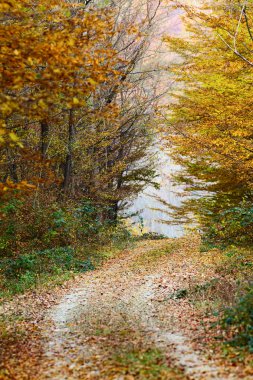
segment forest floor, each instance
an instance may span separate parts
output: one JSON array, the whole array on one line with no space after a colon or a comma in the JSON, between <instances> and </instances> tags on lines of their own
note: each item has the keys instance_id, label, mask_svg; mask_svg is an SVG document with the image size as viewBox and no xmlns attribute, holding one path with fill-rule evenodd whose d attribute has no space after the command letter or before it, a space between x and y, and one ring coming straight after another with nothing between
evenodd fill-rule
<instances>
[{"instance_id":1,"label":"forest floor","mask_svg":"<svg viewBox=\"0 0 253 380\"><path fill-rule=\"evenodd\" d=\"M52 290L33 292L18 296L2 305L0 311L2 327L1 342L2 350L0 379L27 380L44 380L48 379L63 380L135 380L236 379L253 379L253 368L246 364L241 365L239 361L226 361L221 352L212 345L217 328L214 333L210 327L216 317L210 316L205 300L197 299L193 300L189 290L208 283L217 278L214 261L210 258L200 259L199 245L197 238L189 240L184 238L141 242L133 249L124 251L117 256L109 260L99 269L78 276L64 285Z\"/></svg>"}]
</instances>

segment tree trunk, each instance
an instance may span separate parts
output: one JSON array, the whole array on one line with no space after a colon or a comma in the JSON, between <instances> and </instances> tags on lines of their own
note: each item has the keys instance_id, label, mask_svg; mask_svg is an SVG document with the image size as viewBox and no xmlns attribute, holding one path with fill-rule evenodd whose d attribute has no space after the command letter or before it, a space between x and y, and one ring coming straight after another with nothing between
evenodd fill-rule
<instances>
[{"instance_id":1,"label":"tree trunk","mask_svg":"<svg viewBox=\"0 0 253 380\"><path fill-rule=\"evenodd\" d=\"M108 218L110 221L111 222L116 225L117 224L118 214L118 201L113 201L113 202L110 206L110 208L108 212Z\"/></svg>"},{"instance_id":2,"label":"tree trunk","mask_svg":"<svg viewBox=\"0 0 253 380\"><path fill-rule=\"evenodd\" d=\"M75 136L74 115L73 109L72 108L69 112L69 120L68 139L67 154L64 166L64 175L63 188L64 192L68 192L69 191L72 179L73 161L73 147Z\"/></svg>"},{"instance_id":3,"label":"tree trunk","mask_svg":"<svg viewBox=\"0 0 253 380\"><path fill-rule=\"evenodd\" d=\"M49 144L48 140L49 130L49 126L47 122L48 121L43 120L40 125L41 127L41 155L44 161L44 159L46 159L47 152Z\"/></svg>"},{"instance_id":4,"label":"tree trunk","mask_svg":"<svg viewBox=\"0 0 253 380\"><path fill-rule=\"evenodd\" d=\"M7 171L4 177L4 182L6 181L9 176L11 180L16 183L18 182L17 165L15 159L15 153L7 148L7 151L8 167Z\"/></svg>"}]
</instances>

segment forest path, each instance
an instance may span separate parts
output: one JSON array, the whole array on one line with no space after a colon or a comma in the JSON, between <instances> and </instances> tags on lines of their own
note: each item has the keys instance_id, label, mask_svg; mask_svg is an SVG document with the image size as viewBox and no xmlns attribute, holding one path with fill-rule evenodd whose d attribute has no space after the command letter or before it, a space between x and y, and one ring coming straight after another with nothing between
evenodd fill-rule
<instances>
[{"instance_id":1,"label":"forest path","mask_svg":"<svg viewBox=\"0 0 253 380\"><path fill-rule=\"evenodd\" d=\"M205 358L203 354L193 346L190 335L180 330L180 311L191 310L183 299L176 299L170 296L185 288L193 278L203 278L203 273L199 273L195 263L185 259L184 251L187 246L179 240L168 239L159 241L149 241L143 242L130 252L125 251L118 257L106 263L102 268L87 274L81 284L63 297L59 304L50 309L44 328L45 352L39 378L57 380L92 379L96 380L169 379L232 379L237 378L227 374L224 368ZM189 323L192 315L188 314Z\"/></svg>"}]
</instances>

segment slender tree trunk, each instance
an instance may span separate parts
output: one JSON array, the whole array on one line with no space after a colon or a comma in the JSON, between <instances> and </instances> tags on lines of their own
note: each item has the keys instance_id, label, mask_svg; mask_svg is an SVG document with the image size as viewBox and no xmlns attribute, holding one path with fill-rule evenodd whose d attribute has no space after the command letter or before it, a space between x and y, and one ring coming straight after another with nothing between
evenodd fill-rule
<instances>
[{"instance_id":1,"label":"slender tree trunk","mask_svg":"<svg viewBox=\"0 0 253 380\"><path fill-rule=\"evenodd\" d=\"M10 174L13 181L17 183L18 182L17 167L16 163L14 162L13 161L10 165Z\"/></svg>"},{"instance_id":2,"label":"slender tree trunk","mask_svg":"<svg viewBox=\"0 0 253 380\"><path fill-rule=\"evenodd\" d=\"M16 183L18 182L17 165L15 161L15 153L14 155L12 150L11 152L7 147L8 168L6 175L4 177L4 182L6 181L9 176L11 180Z\"/></svg>"},{"instance_id":3,"label":"slender tree trunk","mask_svg":"<svg viewBox=\"0 0 253 380\"><path fill-rule=\"evenodd\" d=\"M118 201L116 200L114 201L113 201L108 212L108 219L116 225L117 224L118 214Z\"/></svg>"},{"instance_id":4,"label":"slender tree trunk","mask_svg":"<svg viewBox=\"0 0 253 380\"><path fill-rule=\"evenodd\" d=\"M117 224L118 219L119 207L119 200L114 200L110 208L109 215L109 219L116 224ZM117 180L117 188L118 192L121 188L123 183L123 172L121 172Z\"/></svg>"},{"instance_id":5,"label":"slender tree trunk","mask_svg":"<svg viewBox=\"0 0 253 380\"><path fill-rule=\"evenodd\" d=\"M48 121L43 120L40 125L41 127L41 155L44 161L44 159L46 159L47 152L49 144L48 140L49 132L49 126L47 122Z\"/></svg>"},{"instance_id":6,"label":"slender tree trunk","mask_svg":"<svg viewBox=\"0 0 253 380\"><path fill-rule=\"evenodd\" d=\"M74 115L73 109L72 108L69 112L69 120L68 139L67 154L64 166L64 175L63 188L64 192L68 192L69 191L72 178L73 162L73 147L75 136Z\"/></svg>"}]
</instances>

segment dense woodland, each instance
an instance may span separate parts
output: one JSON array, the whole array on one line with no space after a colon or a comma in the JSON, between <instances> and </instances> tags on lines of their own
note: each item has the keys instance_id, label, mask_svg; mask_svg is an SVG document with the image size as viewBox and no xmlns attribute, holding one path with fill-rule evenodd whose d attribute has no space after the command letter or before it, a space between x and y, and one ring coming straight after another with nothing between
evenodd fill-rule
<instances>
[{"instance_id":1,"label":"dense woodland","mask_svg":"<svg viewBox=\"0 0 253 380\"><path fill-rule=\"evenodd\" d=\"M240 285L229 310L224 311L221 324L224 331L228 324L234 325L228 336L237 335L237 344L249 353L253 351L253 291L252 287L253 191L253 110L252 106L253 38L253 1L220 0L213 2L200 0L198 8L189 2L150 0L80 0L75 2L70 0L2 0L0 6L1 49L0 144L0 298L4 299L48 283L65 281L75 273L92 270L105 259L107 250L117 250L146 237L161 239L166 237L156 235L134 236L122 213L135 197L149 185L157 187L155 145L161 142L163 148L181 168L173 180L184 188L181 207L168 206L167 212L173 223L185 225L201 234L201 250L231 256L230 270ZM160 47L153 44L164 15L176 10L182 19L181 33L160 36L161 42L172 58L169 67L165 67L156 54Z\"/></svg>"},{"instance_id":2,"label":"dense woodland","mask_svg":"<svg viewBox=\"0 0 253 380\"><path fill-rule=\"evenodd\" d=\"M2 66L2 80L1 157L2 232L1 248L5 253L30 252L31 246L39 248L50 248L59 245L66 245L92 238L105 223L112 225L116 223L119 209L148 183L152 183L155 175L152 162L147 154L153 138L151 125L160 96L156 80L145 59L152 38L153 28L160 2L148 2L141 17L134 1L121 1L116 4L82 2L76 3L57 1L44 1L39 3L31 1L7 2L1 4L3 15L1 26L3 31Z\"/></svg>"}]
</instances>

